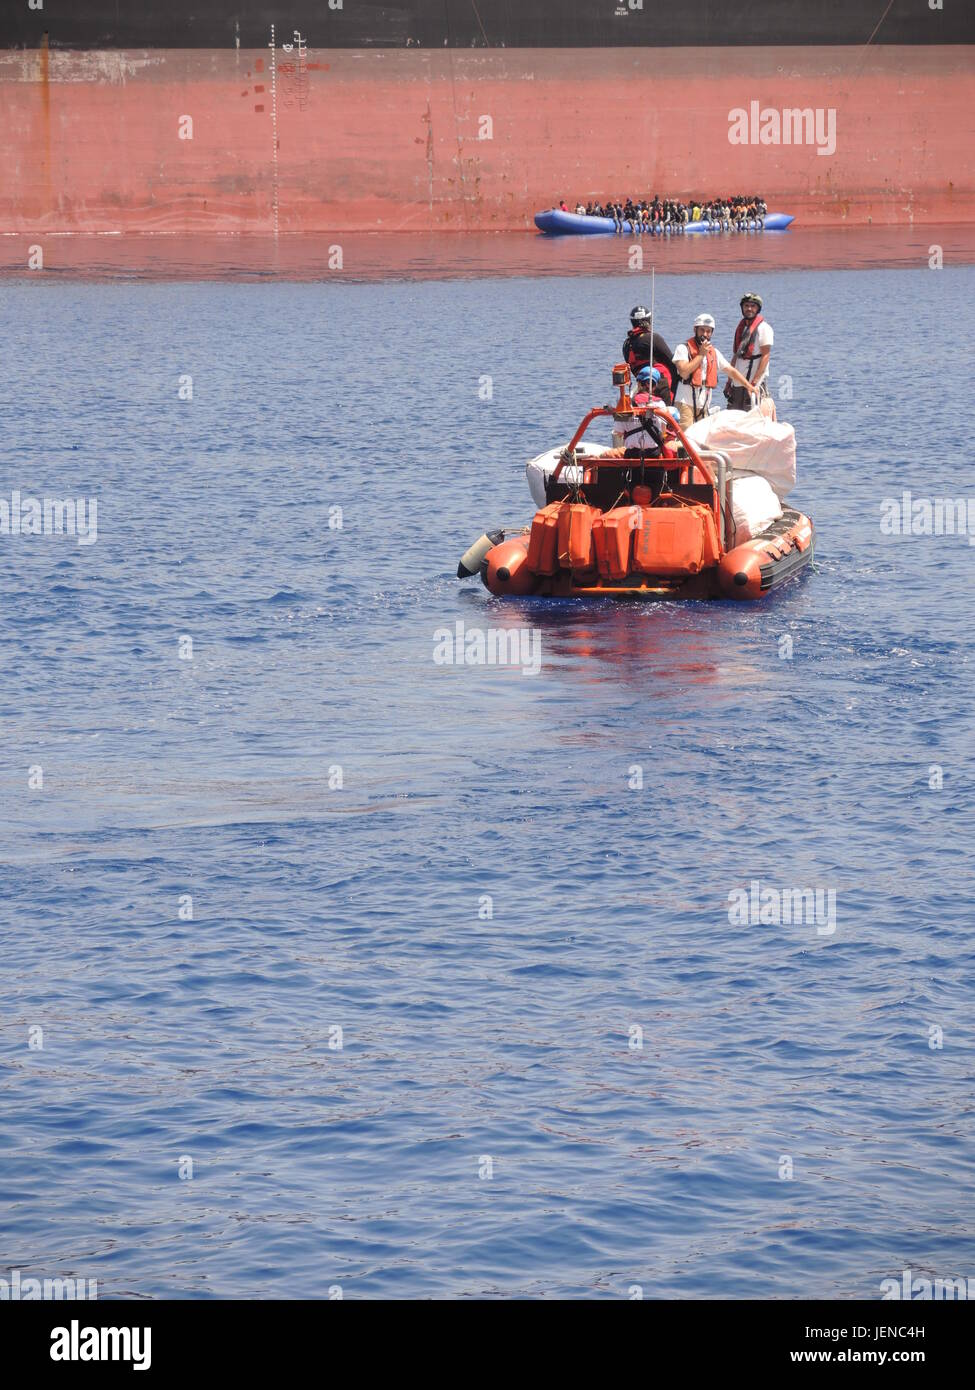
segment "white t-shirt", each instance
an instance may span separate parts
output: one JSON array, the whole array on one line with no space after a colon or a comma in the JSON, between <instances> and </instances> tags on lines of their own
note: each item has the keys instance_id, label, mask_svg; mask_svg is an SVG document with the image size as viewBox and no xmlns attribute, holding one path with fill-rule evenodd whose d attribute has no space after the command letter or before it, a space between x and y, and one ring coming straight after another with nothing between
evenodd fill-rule
<instances>
[{"instance_id":1,"label":"white t-shirt","mask_svg":"<svg viewBox=\"0 0 975 1390\"><path fill-rule=\"evenodd\" d=\"M612 441L614 447L634 448L651 451L658 449L657 442L648 431L642 429L639 417L631 417L625 421L614 421ZM651 397L648 402L640 402L645 410L663 406L663 401L656 397ZM658 426L663 432L663 422L657 421Z\"/></svg>"},{"instance_id":2,"label":"white t-shirt","mask_svg":"<svg viewBox=\"0 0 975 1390\"><path fill-rule=\"evenodd\" d=\"M763 349L773 347L774 335L771 325L764 320L759 326L750 350L760 354ZM748 359L740 359L733 364L744 376L749 377L749 370L757 372L758 364L757 360L750 363ZM768 374L768 369L760 376L756 376L753 384L757 386L763 381Z\"/></svg>"},{"instance_id":3,"label":"white t-shirt","mask_svg":"<svg viewBox=\"0 0 975 1390\"><path fill-rule=\"evenodd\" d=\"M674 395L675 404L684 403L693 407L694 397L691 383L681 378ZM705 386L697 387L697 411L706 413L711 399L711 390ZM682 342L674 349L673 358L674 363L688 363L691 359L686 342ZM730 364L719 349L715 348L718 371L726 370ZM706 377L706 366L701 374Z\"/></svg>"}]
</instances>

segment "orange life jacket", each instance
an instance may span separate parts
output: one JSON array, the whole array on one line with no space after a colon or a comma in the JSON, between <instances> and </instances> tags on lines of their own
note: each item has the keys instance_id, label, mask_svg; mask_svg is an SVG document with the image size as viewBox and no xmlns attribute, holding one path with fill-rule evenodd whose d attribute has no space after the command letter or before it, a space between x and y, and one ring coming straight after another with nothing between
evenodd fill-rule
<instances>
[{"instance_id":1,"label":"orange life jacket","mask_svg":"<svg viewBox=\"0 0 975 1390\"><path fill-rule=\"evenodd\" d=\"M706 367L706 377L702 383L702 375L705 363L700 364L690 378L686 379L687 383L694 387L705 385L710 389L717 385L718 377L718 372L716 351L710 343L705 345ZM686 343L691 361L702 349L696 337L691 337Z\"/></svg>"}]
</instances>

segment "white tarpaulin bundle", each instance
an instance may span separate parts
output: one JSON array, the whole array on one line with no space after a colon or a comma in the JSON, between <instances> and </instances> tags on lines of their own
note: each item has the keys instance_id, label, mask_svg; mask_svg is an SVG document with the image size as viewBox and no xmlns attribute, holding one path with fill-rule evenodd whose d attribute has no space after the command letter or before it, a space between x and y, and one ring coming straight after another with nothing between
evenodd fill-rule
<instances>
[{"instance_id":1,"label":"white tarpaulin bundle","mask_svg":"<svg viewBox=\"0 0 975 1390\"><path fill-rule=\"evenodd\" d=\"M757 475L733 476L731 483L731 505L734 523L733 545L738 545L762 533L782 514L782 507L774 490L767 480Z\"/></svg>"},{"instance_id":2,"label":"white tarpaulin bundle","mask_svg":"<svg viewBox=\"0 0 975 1390\"><path fill-rule=\"evenodd\" d=\"M787 497L796 482L796 445L794 428L789 424L770 420L756 407L748 412L722 410L695 423L685 432L691 443L702 449L716 449L726 454L735 473L755 474L768 480L781 502Z\"/></svg>"},{"instance_id":3,"label":"white tarpaulin bundle","mask_svg":"<svg viewBox=\"0 0 975 1390\"><path fill-rule=\"evenodd\" d=\"M526 466L526 474L530 490L537 507L541 508L546 505L546 481L558 465L562 451L567 445L562 445L545 452L528 462ZM582 466L568 464L563 470L559 480L571 485L579 485L582 481ZM603 445L584 444L577 449L576 456L581 459L601 454L611 446Z\"/></svg>"}]
</instances>

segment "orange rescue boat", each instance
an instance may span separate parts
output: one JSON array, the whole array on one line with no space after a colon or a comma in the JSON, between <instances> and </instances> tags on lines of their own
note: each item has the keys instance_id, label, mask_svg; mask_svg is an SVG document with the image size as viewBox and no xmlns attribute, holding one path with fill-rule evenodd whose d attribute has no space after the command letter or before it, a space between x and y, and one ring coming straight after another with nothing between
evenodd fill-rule
<instances>
[{"instance_id":1,"label":"orange rescue boat","mask_svg":"<svg viewBox=\"0 0 975 1390\"><path fill-rule=\"evenodd\" d=\"M634 406L629 395L630 371L624 363L613 368L613 383L620 389L617 403L589 410L545 483L546 502L526 529L510 536L501 531L485 534L466 552L458 568L458 578L479 576L492 595L518 596L760 599L804 571L813 560L814 528L808 516L788 507L759 534L736 545L731 495L732 471L726 454L694 446L664 406ZM665 437L661 454L653 459L586 453L581 441L592 421L608 416L624 425L645 419L651 413Z\"/></svg>"}]
</instances>

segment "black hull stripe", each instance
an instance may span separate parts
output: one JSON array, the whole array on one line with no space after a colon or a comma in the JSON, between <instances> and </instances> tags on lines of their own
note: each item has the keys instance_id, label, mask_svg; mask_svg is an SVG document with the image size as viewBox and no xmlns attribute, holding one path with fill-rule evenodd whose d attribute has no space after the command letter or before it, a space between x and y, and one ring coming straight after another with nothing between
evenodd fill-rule
<instances>
[{"instance_id":1,"label":"black hull stripe","mask_svg":"<svg viewBox=\"0 0 975 1390\"><path fill-rule=\"evenodd\" d=\"M921 0L861 0L707 0L684 0L665 7L653 0L644 0L643 9L630 9L627 0L471 0L346 0L341 9L330 9L324 0L168 0L168 4L150 5L143 0L88 0L74 5L50 3L39 10L30 9L26 0L4 0L0 14L0 48L38 48L46 31L51 47L91 49L159 48L258 48L267 45L273 23L277 43L289 42L297 29L310 48L519 48L712 47L893 44L901 46L975 43L975 7L967 0L950 0L940 11Z\"/></svg>"},{"instance_id":2,"label":"black hull stripe","mask_svg":"<svg viewBox=\"0 0 975 1390\"><path fill-rule=\"evenodd\" d=\"M779 559L770 562L760 568L762 592L767 592L790 578L812 561L813 547L811 543L804 551L795 549Z\"/></svg>"}]
</instances>

